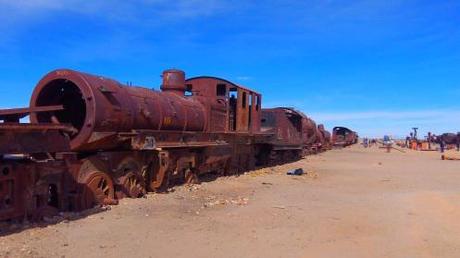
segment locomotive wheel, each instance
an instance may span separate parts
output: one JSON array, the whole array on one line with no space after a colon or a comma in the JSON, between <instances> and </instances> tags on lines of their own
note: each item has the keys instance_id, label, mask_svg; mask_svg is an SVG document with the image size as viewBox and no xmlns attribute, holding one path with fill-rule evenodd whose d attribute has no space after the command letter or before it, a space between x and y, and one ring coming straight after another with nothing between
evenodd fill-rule
<instances>
[{"instance_id":1,"label":"locomotive wheel","mask_svg":"<svg viewBox=\"0 0 460 258\"><path fill-rule=\"evenodd\" d=\"M92 172L87 175L83 181L84 187L81 200L83 209L87 209L92 208L97 205L113 205L118 203L114 198L115 191L112 179L106 173L100 172Z\"/></svg>"},{"instance_id":2,"label":"locomotive wheel","mask_svg":"<svg viewBox=\"0 0 460 258\"><path fill-rule=\"evenodd\" d=\"M128 172L126 175L122 176L118 179L119 184L121 188L121 192L117 192L117 198L121 198L125 196L131 198L139 198L145 195L146 194L144 181L142 177L132 172Z\"/></svg>"},{"instance_id":3,"label":"locomotive wheel","mask_svg":"<svg viewBox=\"0 0 460 258\"><path fill-rule=\"evenodd\" d=\"M200 181L197 174L194 170L190 169L187 169L185 172L184 177L185 175L185 183L188 184L199 184L200 182Z\"/></svg>"},{"instance_id":4,"label":"locomotive wheel","mask_svg":"<svg viewBox=\"0 0 460 258\"><path fill-rule=\"evenodd\" d=\"M157 175L154 175L154 179L152 179L149 186L152 191L158 193L167 192L170 184L169 175L169 171L166 171L164 176L162 180L158 180L156 176Z\"/></svg>"}]
</instances>

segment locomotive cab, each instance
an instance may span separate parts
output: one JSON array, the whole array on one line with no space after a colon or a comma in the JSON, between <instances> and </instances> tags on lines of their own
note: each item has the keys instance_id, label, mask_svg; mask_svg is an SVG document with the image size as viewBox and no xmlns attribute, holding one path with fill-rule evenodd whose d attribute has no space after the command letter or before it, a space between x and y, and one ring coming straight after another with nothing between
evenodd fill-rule
<instances>
[{"instance_id":1,"label":"locomotive cab","mask_svg":"<svg viewBox=\"0 0 460 258\"><path fill-rule=\"evenodd\" d=\"M203 76L189 79L186 82L186 87L192 96L199 98L207 107L209 113L208 131L229 132L257 133L260 129L261 103L261 94L226 80L214 77Z\"/></svg>"}]
</instances>

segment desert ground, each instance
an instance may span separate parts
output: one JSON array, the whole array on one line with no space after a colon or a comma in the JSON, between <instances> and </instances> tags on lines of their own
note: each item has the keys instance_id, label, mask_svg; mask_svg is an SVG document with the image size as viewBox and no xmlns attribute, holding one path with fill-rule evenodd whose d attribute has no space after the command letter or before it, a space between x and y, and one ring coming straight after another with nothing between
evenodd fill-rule
<instances>
[{"instance_id":1,"label":"desert ground","mask_svg":"<svg viewBox=\"0 0 460 258\"><path fill-rule=\"evenodd\" d=\"M441 161L440 153L408 151L403 153L394 150L390 154L376 147L368 149L356 145L345 149L334 150L285 165L253 171L240 176L220 178L200 185L175 187L168 194L151 194L142 199L125 199L118 205L104 211L88 213L77 218L65 214L58 222L41 225L10 225L0 238L0 257L329 257L460 257L460 161ZM307 173L301 176L289 176L285 173L292 168L303 168Z\"/></svg>"}]
</instances>

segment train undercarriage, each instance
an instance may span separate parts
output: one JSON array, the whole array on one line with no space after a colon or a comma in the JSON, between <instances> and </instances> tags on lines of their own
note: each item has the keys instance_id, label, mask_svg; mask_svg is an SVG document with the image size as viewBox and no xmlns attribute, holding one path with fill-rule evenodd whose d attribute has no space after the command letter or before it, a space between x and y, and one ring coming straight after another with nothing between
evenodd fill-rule
<instances>
[{"instance_id":1,"label":"train undercarriage","mask_svg":"<svg viewBox=\"0 0 460 258\"><path fill-rule=\"evenodd\" d=\"M271 136L267 134L249 135L244 136L230 133L202 133L143 131L105 135L118 146L124 146L124 150L85 152L70 152L68 137L62 128L49 124L16 124L16 132L11 133L12 123L2 123L0 127L0 142L2 142L0 165L0 220L15 219L39 220L44 217L52 216L62 211L80 211L100 205L116 205L119 199L143 197L147 192L163 192L173 185L186 183L191 184L199 183L201 175L210 173L220 176L239 174L259 167L277 165L302 157L302 151L293 146L275 147L266 143ZM108 141L101 137L98 141ZM19 137L23 141L18 143Z\"/></svg>"}]
</instances>

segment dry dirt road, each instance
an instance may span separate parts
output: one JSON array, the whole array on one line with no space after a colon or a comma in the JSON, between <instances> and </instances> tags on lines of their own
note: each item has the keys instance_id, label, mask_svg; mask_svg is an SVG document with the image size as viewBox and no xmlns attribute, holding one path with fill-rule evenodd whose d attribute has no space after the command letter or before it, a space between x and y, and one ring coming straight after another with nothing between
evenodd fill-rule
<instances>
[{"instance_id":1,"label":"dry dirt road","mask_svg":"<svg viewBox=\"0 0 460 258\"><path fill-rule=\"evenodd\" d=\"M0 257L341 257L460 257L460 161L441 161L439 153L409 152L405 154L397 152L387 153L379 149L365 149L359 146L340 150L335 150L287 165L255 171L239 177L222 178L194 187L176 187L172 193L150 195L145 199L125 200L108 211L98 213L73 221L26 229L0 237ZM287 169L301 167L310 173L302 176L286 176Z\"/></svg>"}]
</instances>

